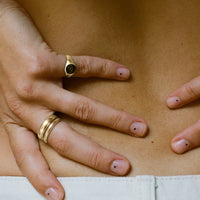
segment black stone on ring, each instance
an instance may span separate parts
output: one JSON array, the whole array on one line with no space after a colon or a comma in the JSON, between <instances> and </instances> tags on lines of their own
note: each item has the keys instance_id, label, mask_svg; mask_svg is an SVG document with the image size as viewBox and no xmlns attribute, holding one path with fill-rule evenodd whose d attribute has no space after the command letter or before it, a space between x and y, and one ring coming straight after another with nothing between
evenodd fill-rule
<instances>
[{"instance_id":1,"label":"black stone on ring","mask_svg":"<svg viewBox=\"0 0 200 200\"><path fill-rule=\"evenodd\" d=\"M67 74L73 74L75 72L76 68L74 64L71 64L67 65L65 69Z\"/></svg>"},{"instance_id":2,"label":"black stone on ring","mask_svg":"<svg viewBox=\"0 0 200 200\"><path fill-rule=\"evenodd\" d=\"M67 58L65 66L65 71L64 69L65 73L65 77L69 78L73 76L76 70L76 67L74 62L73 61L71 56L70 55L66 55Z\"/></svg>"}]
</instances>

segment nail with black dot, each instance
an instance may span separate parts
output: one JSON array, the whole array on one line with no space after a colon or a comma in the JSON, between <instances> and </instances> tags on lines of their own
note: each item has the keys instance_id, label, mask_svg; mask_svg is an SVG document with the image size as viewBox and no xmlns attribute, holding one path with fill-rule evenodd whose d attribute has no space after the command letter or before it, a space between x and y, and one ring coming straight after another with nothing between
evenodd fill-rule
<instances>
[{"instance_id":1,"label":"nail with black dot","mask_svg":"<svg viewBox=\"0 0 200 200\"><path fill-rule=\"evenodd\" d=\"M129 77L130 73L130 72L127 68L123 67L124 68L118 68L117 71L117 75L121 77L119 78L125 78L125 79Z\"/></svg>"},{"instance_id":2,"label":"nail with black dot","mask_svg":"<svg viewBox=\"0 0 200 200\"><path fill-rule=\"evenodd\" d=\"M176 106L180 106L181 101L179 97L175 96L171 97L170 96L167 100L167 105L171 108L175 108Z\"/></svg>"},{"instance_id":3,"label":"nail with black dot","mask_svg":"<svg viewBox=\"0 0 200 200\"><path fill-rule=\"evenodd\" d=\"M145 123L139 122L134 122L130 127L130 129L133 135L136 136L143 137L147 130L147 127Z\"/></svg>"},{"instance_id":4,"label":"nail with black dot","mask_svg":"<svg viewBox=\"0 0 200 200\"><path fill-rule=\"evenodd\" d=\"M111 165L110 167L111 171L115 173L116 174L121 175L125 174L130 167L129 162L128 162L125 160L114 160Z\"/></svg>"},{"instance_id":5,"label":"nail with black dot","mask_svg":"<svg viewBox=\"0 0 200 200\"><path fill-rule=\"evenodd\" d=\"M48 200L55 200L59 199L59 194L57 190L53 188L48 188L50 189L47 189L46 193L45 193Z\"/></svg>"}]
</instances>

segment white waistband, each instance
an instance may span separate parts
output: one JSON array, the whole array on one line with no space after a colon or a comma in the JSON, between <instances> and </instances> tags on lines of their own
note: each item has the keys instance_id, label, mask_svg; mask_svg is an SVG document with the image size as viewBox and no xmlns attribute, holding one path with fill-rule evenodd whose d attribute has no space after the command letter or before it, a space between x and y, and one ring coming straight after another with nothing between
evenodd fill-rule
<instances>
[{"instance_id":1,"label":"white waistband","mask_svg":"<svg viewBox=\"0 0 200 200\"><path fill-rule=\"evenodd\" d=\"M186 176L147 176L125 177L62 177L58 178L62 184L65 190L66 194L66 200L200 200L200 175L188 175ZM28 181L25 177L7 177L3 176L5 177L0 177L0 200L43 200L44 198L40 196Z\"/></svg>"}]
</instances>

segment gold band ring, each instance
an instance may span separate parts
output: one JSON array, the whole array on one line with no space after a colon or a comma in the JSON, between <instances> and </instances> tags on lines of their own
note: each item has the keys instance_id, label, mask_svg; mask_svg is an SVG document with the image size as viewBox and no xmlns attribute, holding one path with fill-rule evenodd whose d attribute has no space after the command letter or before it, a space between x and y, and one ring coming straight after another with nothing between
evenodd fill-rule
<instances>
[{"instance_id":1,"label":"gold band ring","mask_svg":"<svg viewBox=\"0 0 200 200\"><path fill-rule=\"evenodd\" d=\"M66 55L67 59L64 70L65 72L66 77L69 78L73 75L74 75L76 68L75 63L73 61L72 57L70 55Z\"/></svg>"},{"instance_id":2,"label":"gold band ring","mask_svg":"<svg viewBox=\"0 0 200 200\"><path fill-rule=\"evenodd\" d=\"M38 138L42 140L46 143L47 143L48 139L49 136L51 132L56 125L57 123L61 121L61 119L54 114L53 114L49 116L48 116L44 121L40 127L38 134Z\"/></svg>"}]
</instances>

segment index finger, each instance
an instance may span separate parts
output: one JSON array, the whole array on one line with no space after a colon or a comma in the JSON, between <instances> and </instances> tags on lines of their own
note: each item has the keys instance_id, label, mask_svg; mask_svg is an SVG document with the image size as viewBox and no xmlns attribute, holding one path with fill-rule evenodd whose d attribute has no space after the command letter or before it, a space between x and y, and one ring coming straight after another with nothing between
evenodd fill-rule
<instances>
[{"instance_id":1,"label":"index finger","mask_svg":"<svg viewBox=\"0 0 200 200\"><path fill-rule=\"evenodd\" d=\"M200 98L200 76L193 79L189 82L185 84L170 95L169 96L167 99L167 104L169 108L177 108L182 107L182 106Z\"/></svg>"},{"instance_id":2,"label":"index finger","mask_svg":"<svg viewBox=\"0 0 200 200\"><path fill-rule=\"evenodd\" d=\"M72 59L76 67L75 73L74 73L73 77L96 77L112 79L121 80L125 80L129 78L130 74L130 70L125 66L121 64L111 60L98 57L90 56L71 56ZM43 73L51 75L51 77L59 77L57 78L65 77L65 72L64 70L67 59L65 55L57 55L55 56L57 57L53 56L51 62L47 67L43 68L45 72Z\"/></svg>"}]
</instances>

